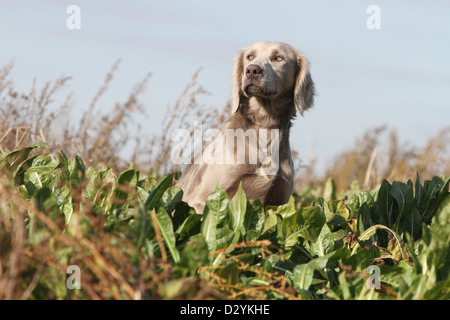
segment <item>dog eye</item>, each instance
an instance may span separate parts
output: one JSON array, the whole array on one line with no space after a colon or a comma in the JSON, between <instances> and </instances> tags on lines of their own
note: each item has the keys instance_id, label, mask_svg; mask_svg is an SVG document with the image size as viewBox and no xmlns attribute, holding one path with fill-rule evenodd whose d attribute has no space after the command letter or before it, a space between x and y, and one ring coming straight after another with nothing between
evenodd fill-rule
<instances>
[{"instance_id":1,"label":"dog eye","mask_svg":"<svg viewBox=\"0 0 450 320\"><path fill-rule=\"evenodd\" d=\"M281 56L276 56L275 59L277 61L282 61L285 59Z\"/></svg>"},{"instance_id":2,"label":"dog eye","mask_svg":"<svg viewBox=\"0 0 450 320\"><path fill-rule=\"evenodd\" d=\"M253 60L254 58L254 56L252 55L248 55L247 58L249 60Z\"/></svg>"}]
</instances>

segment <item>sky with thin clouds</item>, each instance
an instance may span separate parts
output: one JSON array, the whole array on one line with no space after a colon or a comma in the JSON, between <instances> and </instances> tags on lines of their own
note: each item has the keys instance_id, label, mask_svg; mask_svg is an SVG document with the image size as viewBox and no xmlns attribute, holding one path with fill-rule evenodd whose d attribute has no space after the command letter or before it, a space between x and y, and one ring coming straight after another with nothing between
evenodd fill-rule
<instances>
[{"instance_id":1,"label":"sky with thin clouds","mask_svg":"<svg viewBox=\"0 0 450 320\"><path fill-rule=\"evenodd\" d=\"M144 1L78 0L22 1L2 1L0 13L1 66L15 59L11 79L19 90L29 91L35 78L39 89L47 80L54 80L63 75L72 77L63 95L72 92L73 120L80 116L87 108L114 62L121 58L121 63L108 90L99 103L102 108L112 109L115 102L125 102L132 88L151 71L152 75L146 93L140 98L148 115L136 119L150 136L160 131L167 106L174 103L195 72L201 67L198 82L210 94L200 97L200 102L210 108L222 108L230 97L233 59L241 48L260 40L286 41L308 57L317 92L315 107L296 119L291 132L291 145L305 161L314 155L318 157L319 169L328 165L335 154L348 148L368 129L384 125L397 130L401 141L420 147L440 129L450 125L450 1L371 1L358 0L298 1L233 0L227 1ZM80 29L68 29L66 22L70 15L66 11L71 4L80 8ZM366 21L374 16L366 10L371 4L379 8L380 29L369 29Z\"/></svg>"}]
</instances>

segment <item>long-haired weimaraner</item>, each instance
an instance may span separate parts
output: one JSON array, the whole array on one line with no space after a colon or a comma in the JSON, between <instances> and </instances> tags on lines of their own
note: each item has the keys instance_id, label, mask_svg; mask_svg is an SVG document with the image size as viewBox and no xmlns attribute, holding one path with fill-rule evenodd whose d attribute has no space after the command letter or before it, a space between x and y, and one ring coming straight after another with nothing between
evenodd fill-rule
<instances>
[{"instance_id":1,"label":"long-haired weimaraner","mask_svg":"<svg viewBox=\"0 0 450 320\"><path fill-rule=\"evenodd\" d=\"M279 205L287 203L292 192L294 171L289 139L291 122L297 112L302 115L303 111L313 106L314 100L314 83L311 78L307 59L290 45L284 43L262 41L244 48L236 58L232 78L231 116L223 125L219 133L208 147L203 150L203 161L190 164L182 175L177 184L183 191L183 199L199 213L203 212L207 197L214 191L216 185L225 190L230 198L234 196L240 183L248 199L260 199L264 205Z\"/></svg>"}]
</instances>

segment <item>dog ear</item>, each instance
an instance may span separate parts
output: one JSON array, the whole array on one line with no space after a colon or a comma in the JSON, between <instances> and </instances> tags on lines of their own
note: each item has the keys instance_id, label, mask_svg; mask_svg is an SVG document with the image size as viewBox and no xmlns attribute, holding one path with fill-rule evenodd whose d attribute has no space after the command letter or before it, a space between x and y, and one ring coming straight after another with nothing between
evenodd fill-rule
<instances>
[{"instance_id":1,"label":"dog ear","mask_svg":"<svg viewBox=\"0 0 450 320\"><path fill-rule=\"evenodd\" d=\"M240 98L242 94L241 85L242 85L243 67L243 52L242 52L237 56L235 57L234 62L234 66L232 76L232 83L231 106L231 114L233 114L238 110L240 102Z\"/></svg>"},{"instance_id":2,"label":"dog ear","mask_svg":"<svg viewBox=\"0 0 450 320\"><path fill-rule=\"evenodd\" d=\"M295 107L299 114L302 115L304 111L313 106L314 102L315 89L314 88L314 83L311 77L309 69L309 65L307 59L297 52L297 74L296 81L294 89L294 101Z\"/></svg>"}]
</instances>

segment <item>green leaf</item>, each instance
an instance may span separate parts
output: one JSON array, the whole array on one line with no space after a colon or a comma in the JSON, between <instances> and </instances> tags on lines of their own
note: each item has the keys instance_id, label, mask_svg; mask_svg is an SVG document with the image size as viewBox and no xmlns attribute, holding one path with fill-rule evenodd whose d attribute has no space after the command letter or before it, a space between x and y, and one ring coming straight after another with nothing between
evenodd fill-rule
<instances>
[{"instance_id":1,"label":"green leaf","mask_svg":"<svg viewBox=\"0 0 450 320\"><path fill-rule=\"evenodd\" d=\"M304 290L308 290L311 285L313 280L314 270L309 264L300 264L295 267L293 271L294 275L294 287Z\"/></svg>"},{"instance_id":2,"label":"green leaf","mask_svg":"<svg viewBox=\"0 0 450 320\"><path fill-rule=\"evenodd\" d=\"M332 178L328 178L325 185L324 192L324 199L327 200L335 200L337 199L336 190L336 186L334 181Z\"/></svg>"},{"instance_id":3,"label":"green leaf","mask_svg":"<svg viewBox=\"0 0 450 320\"><path fill-rule=\"evenodd\" d=\"M286 246L285 245L286 234L285 229L284 222L282 216L278 214L276 214L277 221L276 230L276 236L277 244L282 247Z\"/></svg>"},{"instance_id":4,"label":"green leaf","mask_svg":"<svg viewBox=\"0 0 450 320\"><path fill-rule=\"evenodd\" d=\"M284 219L289 218L294 215L296 214L295 204L294 197L291 196L288 203L275 207L276 206L272 206L273 213L274 212L279 215Z\"/></svg>"},{"instance_id":5,"label":"green leaf","mask_svg":"<svg viewBox=\"0 0 450 320\"><path fill-rule=\"evenodd\" d=\"M216 250L222 249L229 246L233 245L232 240L234 238L234 234L232 230L231 230L227 227L223 228L217 228L216 233ZM233 251L232 247L231 249L226 250L229 252Z\"/></svg>"},{"instance_id":6,"label":"green leaf","mask_svg":"<svg viewBox=\"0 0 450 320\"><path fill-rule=\"evenodd\" d=\"M390 194L391 186L387 180L383 180L380 187L377 192L376 197L375 204L371 216L375 224L380 224L392 228L394 221L394 212L393 199ZM388 240L384 233L378 233L378 244L381 246L386 246L388 241Z\"/></svg>"},{"instance_id":7,"label":"green leaf","mask_svg":"<svg viewBox=\"0 0 450 320\"><path fill-rule=\"evenodd\" d=\"M300 232L301 236L307 240L312 242L316 241L321 231L323 226L326 222L326 218L321 208L317 206L312 206L310 207L305 207L300 209L300 213L303 221L303 225Z\"/></svg>"},{"instance_id":8,"label":"green leaf","mask_svg":"<svg viewBox=\"0 0 450 320\"><path fill-rule=\"evenodd\" d=\"M379 210L380 216L380 223L386 225L387 225L388 217L388 213L391 207L392 201L392 199L390 195L391 186L387 180L383 180L379 189L378 190L376 197L375 207Z\"/></svg>"},{"instance_id":9,"label":"green leaf","mask_svg":"<svg viewBox=\"0 0 450 320\"><path fill-rule=\"evenodd\" d=\"M258 239L262 232L264 227L265 215L264 208L259 199L251 200L247 201L246 213L244 219L244 227L246 231L245 238L246 241L249 241Z\"/></svg>"},{"instance_id":10,"label":"green leaf","mask_svg":"<svg viewBox=\"0 0 450 320\"><path fill-rule=\"evenodd\" d=\"M203 237L199 234L192 237L187 244L181 251L180 263L175 268L181 269L182 275L187 275L185 274L198 276L198 269L201 267L209 264L208 247Z\"/></svg>"},{"instance_id":11,"label":"green leaf","mask_svg":"<svg viewBox=\"0 0 450 320\"><path fill-rule=\"evenodd\" d=\"M210 211L214 211L217 216L217 224L221 225L226 222L230 215L229 212L229 205L230 203L229 198L226 192L218 187L217 186L215 190L207 199L205 205L204 213Z\"/></svg>"},{"instance_id":12,"label":"green leaf","mask_svg":"<svg viewBox=\"0 0 450 320\"><path fill-rule=\"evenodd\" d=\"M436 216L440 223L446 223L445 218L447 218L447 222L450 222L450 221L448 221L450 217L450 193L449 193L445 196L443 196L436 211Z\"/></svg>"},{"instance_id":13,"label":"green leaf","mask_svg":"<svg viewBox=\"0 0 450 320\"><path fill-rule=\"evenodd\" d=\"M201 227L201 233L206 243L207 243L208 249L210 252L214 252L216 249L217 244L216 243L217 222L218 220L217 214L213 211L209 211L204 215L204 219L202 224Z\"/></svg>"},{"instance_id":14,"label":"green leaf","mask_svg":"<svg viewBox=\"0 0 450 320\"><path fill-rule=\"evenodd\" d=\"M146 200L144 204L145 208L149 209L150 210L154 209L160 200L162 196L166 190L172 183L172 176L170 175L166 175L166 176L160 179L158 183L152 190Z\"/></svg>"},{"instance_id":15,"label":"green leaf","mask_svg":"<svg viewBox=\"0 0 450 320\"><path fill-rule=\"evenodd\" d=\"M33 196L36 202L36 207L42 212L46 214L51 218L56 221L64 217L64 216L59 209L57 203L57 198L53 193L51 189L44 185L41 189L37 190Z\"/></svg>"},{"instance_id":16,"label":"green leaf","mask_svg":"<svg viewBox=\"0 0 450 320\"><path fill-rule=\"evenodd\" d=\"M205 240L211 253L214 252L217 246L216 239L217 227L221 219L225 219L228 215L228 210L229 202L227 194L220 188L216 187L215 191L207 198L204 211L204 219L201 228L201 233Z\"/></svg>"},{"instance_id":17,"label":"green leaf","mask_svg":"<svg viewBox=\"0 0 450 320\"><path fill-rule=\"evenodd\" d=\"M236 244L241 236L245 236L246 231L244 227L244 222L246 211L247 202L245 194L242 188L242 182L241 182L236 193L230 203L229 209L230 219L230 227L234 234L234 236L231 245Z\"/></svg>"},{"instance_id":18,"label":"green leaf","mask_svg":"<svg viewBox=\"0 0 450 320\"><path fill-rule=\"evenodd\" d=\"M180 239L182 239L198 233L200 232L201 225L202 215L196 214L191 214L186 217L184 221L180 224L175 232L177 234L178 234Z\"/></svg>"},{"instance_id":19,"label":"green leaf","mask_svg":"<svg viewBox=\"0 0 450 320\"><path fill-rule=\"evenodd\" d=\"M170 252L175 263L178 263L180 260L180 256L177 248L176 247L176 241L172 221L170 217L166 211L161 207L160 210L157 214L157 220L160 231L163 238Z\"/></svg>"},{"instance_id":20,"label":"green leaf","mask_svg":"<svg viewBox=\"0 0 450 320\"><path fill-rule=\"evenodd\" d=\"M398 214L392 229L398 233L402 234L405 232L409 232L413 237L415 241L421 237L422 227L422 218L419 211L415 206L412 187L411 184L406 184L394 181L391 188L390 194L394 199L397 205L398 210ZM434 216L435 209L434 207L433 214Z\"/></svg>"},{"instance_id":21,"label":"green leaf","mask_svg":"<svg viewBox=\"0 0 450 320\"><path fill-rule=\"evenodd\" d=\"M361 206L358 212L357 224L358 236L362 233L373 224L371 220L371 211L367 203L366 202L361 205Z\"/></svg>"},{"instance_id":22,"label":"green leaf","mask_svg":"<svg viewBox=\"0 0 450 320\"><path fill-rule=\"evenodd\" d=\"M433 217L435 215L440 202L448 193L448 189L450 178L450 176L445 182L443 178L438 176L434 176L431 181L424 181L424 191L425 195L422 197L424 198L422 202L418 207L420 213L422 217L423 222L430 224Z\"/></svg>"},{"instance_id":23,"label":"green leaf","mask_svg":"<svg viewBox=\"0 0 450 320\"><path fill-rule=\"evenodd\" d=\"M350 213L343 200L330 200L325 202L324 211L326 218L327 223L328 223L335 227L341 226L345 226L350 216Z\"/></svg>"},{"instance_id":24,"label":"green leaf","mask_svg":"<svg viewBox=\"0 0 450 320\"><path fill-rule=\"evenodd\" d=\"M178 186L174 186L166 189L163 194L160 200L160 205L162 205L167 212L173 212L175 209L177 205L182 199L183 193L180 187Z\"/></svg>"},{"instance_id":25,"label":"green leaf","mask_svg":"<svg viewBox=\"0 0 450 320\"><path fill-rule=\"evenodd\" d=\"M310 251L313 256L317 256L321 257L326 255L334 250L334 240L333 235L330 229L327 224L324 224L324 225L317 239L317 241L313 242L311 245Z\"/></svg>"},{"instance_id":26,"label":"green leaf","mask_svg":"<svg viewBox=\"0 0 450 320\"><path fill-rule=\"evenodd\" d=\"M69 178L72 188L77 188L80 183L84 182L85 178L85 168L84 164L82 160L79 156L75 156L75 158L73 161L69 161L70 165L69 166L70 177Z\"/></svg>"},{"instance_id":27,"label":"green leaf","mask_svg":"<svg viewBox=\"0 0 450 320\"><path fill-rule=\"evenodd\" d=\"M264 226L263 230L262 235L268 235L276 231L277 225L277 215L271 210L269 210L266 215L264 221Z\"/></svg>"},{"instance_id":28,"label":"green leaf","mask_svg":"<svg viewBox=\"0 0 450 320\"><path fill-rule=\"evenodd\" d=\"M404 220L406 215L408 215L413 205L413 191L410 185L395 181L394 181L390 190L390 194L394 199L397 205L398 211L395 221L392 227L394 231L399 232L400 225Z\"/></svg>"},{"instance_id":29,"label":"green leaf","mask_svg":"<svg viewBox=\"0 0 450 320\"><path fill-rule=\"evenodd\" d=\"M13 178L16 174L20 164L24 162L27 158L29 154L33 149L42 147L47 145L47 143L38 143L30 146L18 149L10 153L0 160L0 167L5 167L13 176Z\"/></svg>"},{"instance_id":30,"label":"green leaf","mask_svg":"<svg viewBox=\"0 0 450 320\"><path fill-rule=\"evenodd\" d=\"M405 259L408 257L408 252L398 233L391 229L383 225L374 225L366 230L360 235L359 240L361 241L365 241L375 234L376 231L380 229L388 232L389 237L389 241L387 249L391 252L392 257L391 258L396 260ZM359 249L359 245L355 243L353 246L352 255Z\"/></svg>"},{"instance_id":31,"label":"green leaf","mask_svg":"<svg viewBox=\"0 0 450 320\"><path fill-rule=\"evenodd\" d=\"M129 231L133 240L139 248L145 247L148 239L153 239L155 232L153 226L152 220L149 212L145 210L144 206L139 206L135 211L134 215L134 219L131 221ZM107 221L104 228L109 232L114 224ZM106 218L107 220L112 215L107 215Z\"/></svg>"}]
</instances>

